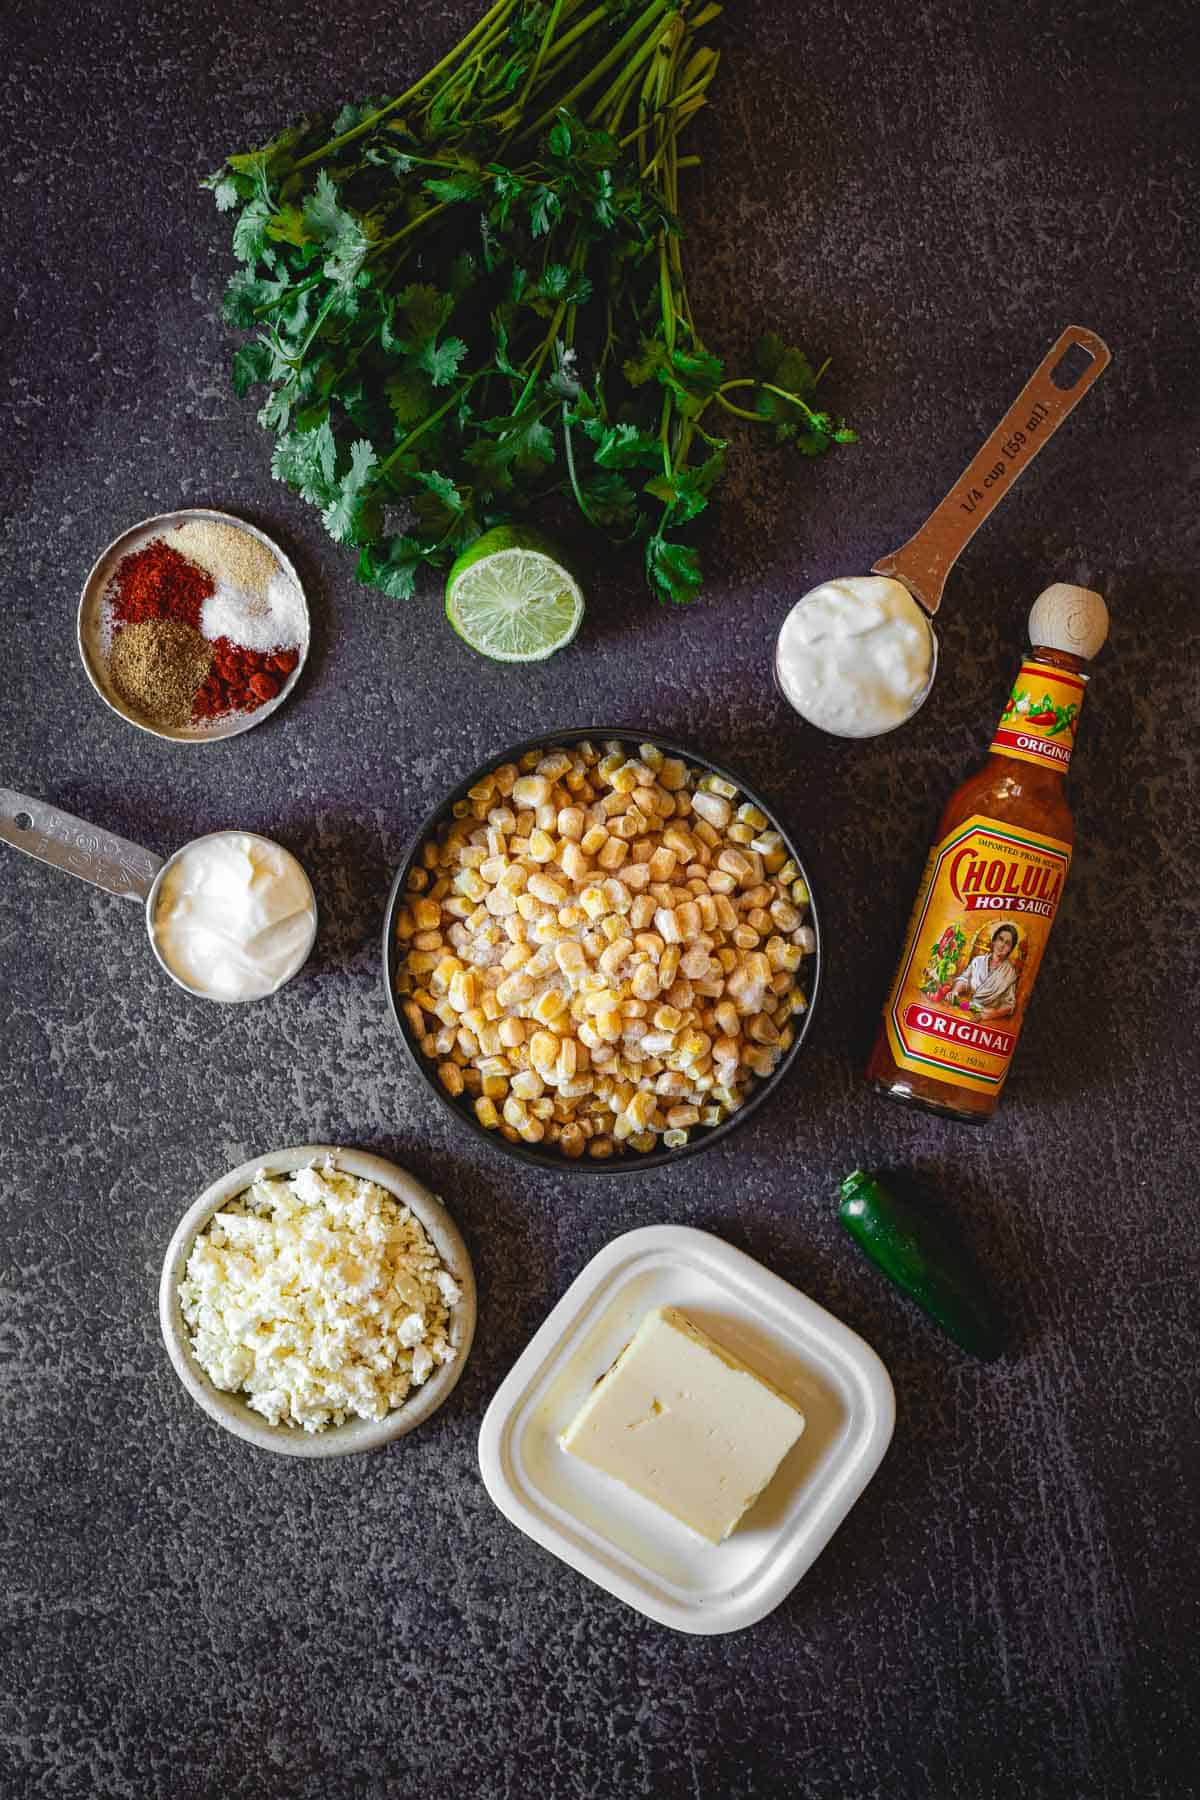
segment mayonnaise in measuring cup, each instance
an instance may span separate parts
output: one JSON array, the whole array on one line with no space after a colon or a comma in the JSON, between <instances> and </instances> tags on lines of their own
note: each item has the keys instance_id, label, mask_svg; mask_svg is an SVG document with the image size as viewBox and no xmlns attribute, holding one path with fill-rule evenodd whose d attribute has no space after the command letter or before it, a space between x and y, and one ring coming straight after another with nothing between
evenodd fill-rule
<instances>
[{"instance_id":1,"label":"mayonnaise in measuring cup","mask_svg":"<svg viewBox=\"0 0 1200 1800\"><path fill-rule=\"evenodd\" d=\"M864 738L887 732L910 718L928 694L934 673L935 641L927 617L902 584L887 576L853 576L826 582L804 594L785 619L777 644L776 669L780 686L791 705L813 725L838 736Z\"/></svg>"},{"instance_id":2,"label":"mayonnaise in measuring cup","mask_svg":"<svg viewBox=\"0 0 1200 1800\"><path fill-rule=\"evenodd\" d=\"M298 971L310 952L316 928L316 908L311 885L300 863L284 847L252 834L228 831L201 838L185 846L167 865L160 882L151 928L154 943L168 970L186 986L211 998L228 1001L247 1001L273 993Z\"/></svg>"}]
</instances>

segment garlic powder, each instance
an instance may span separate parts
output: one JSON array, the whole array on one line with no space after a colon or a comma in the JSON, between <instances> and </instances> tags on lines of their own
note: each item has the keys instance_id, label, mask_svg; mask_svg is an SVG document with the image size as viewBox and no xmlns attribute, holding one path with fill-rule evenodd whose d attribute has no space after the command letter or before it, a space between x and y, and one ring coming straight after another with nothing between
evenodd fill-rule
<instances>
[{"instance_id":1,"label":"garlic powder","mask_svg":"<svg viewBox=\"0 0 1200 1800\"><path fill-rule=\"evenodd\" d=\"M462 1293L414 1214L376 1183L342 1173L330 1160L283 1177L260 1172L248 1190L217 1212L193 1245L178 1292L193 1354L218 1389L239 1394L271 1423L316 1432L353 1418L381 1420L457 1353L449 1340L449 1312Z\"/></svg>"}]
</instances>

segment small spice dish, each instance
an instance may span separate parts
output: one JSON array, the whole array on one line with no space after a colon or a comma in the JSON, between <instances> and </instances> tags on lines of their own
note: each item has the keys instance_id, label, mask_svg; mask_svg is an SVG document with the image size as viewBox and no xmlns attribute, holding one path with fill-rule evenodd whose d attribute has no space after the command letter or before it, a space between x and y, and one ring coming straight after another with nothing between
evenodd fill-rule
<instances>
[{"instance_id":1,"label":"small spice dish","mask_svg":"<svg viewBox=\"0 0 1200 1800\"><path fill-rule=\"evenodd\" d=\"M321 1145L307 1145L274 1151L232 1169L206 1189L185 1212L170 1241L164 1259L159 1292L160 1327L174 1370L195 1402L224 1429L258 1448L299 1458L320 1459L375 1449L414 1430L441 1406L456 1386L472 1346L476 1320L476 1287L467 1246L442 1202L405 1170L376 1154ZM462 1293L450 1310L449 1339L456 1353L452 1361L441 1364L413 1396L380 1420L354 1420L313 1434L289 1425L272 1425L235 1394L216 1389L191 1350L178 1292L195 1239L217 1211L245 1191L259 1172L284 1176L330 1157L343 1173L376 1183L413 1212Z\"/></svg>"},{"instance_id":2,"label":"small spice dish","mask_svg":"<svg viewBox=\"0 0 1200 1800\"><path fill-rule=\"evenodd\" d=\"M304 590L292 562L272 539L250 523L226 512L202 508L188 508L149 517L121 533L100 554L86 578L79 605L77 633L80 656L90 683L107 706L130 724L168 742L208 745L244 733L275 713L294 689L306 662L310 637L310 622ZM279 571L294 587L302 617L296 646L297 659L275 695L249 711L232 711L208 722L172 725L153 722L121 695L114 683L110 666L111 631L106 619L106 597L122 560L146 548L153 540L201 522L239 532L269 553Z\"/></svg>"},{"instance_id":3,"label":"small spice dish","mask_svg":"<svg viewBox=\"0 0 1200 1800\"><path fill-rule=\"evenodd\" d=\"M803 858L770 809L737 773L652 731L626 725L597 725L586 728L550 729L520 743L497 751L446 795L416 833L395 878L385 913L383 936L383 980L390 1013L416 1071L437 1098L469 1130L507 1155L543 1168L585 1174L629 1174L673 1162L719 1143L750 1116L786 1077L802 1047L810 1027L820 981L823 953L817 909ZM807 912L816 943L802 966L807 1009L796 1020L793 1040L770 1074L756 1079L740 1107L720 1123L696 1128L683 1146L628 1151L599 1160L586 1156L571 1158L555 1147L516 1142L479 1123L467 1094L454 1098L438 1078L436 1063L423 1055L397 990L397 978L405 957L397 935L398 914L408 899L408 878L439 826L453 817L453 808L499 765L518 762L526 753L552 746L568 749L584 741L619 741L631 749L646 743L704 776L720 777L766 818L808 889Z\"/></svg>"}]
</instances>

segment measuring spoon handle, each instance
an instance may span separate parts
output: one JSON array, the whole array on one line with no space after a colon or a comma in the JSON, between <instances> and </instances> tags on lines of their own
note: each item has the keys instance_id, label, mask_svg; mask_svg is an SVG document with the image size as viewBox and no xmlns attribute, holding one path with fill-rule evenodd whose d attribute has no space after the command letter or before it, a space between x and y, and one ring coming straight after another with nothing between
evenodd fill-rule
<instances>
[{"instance_id":1,"label":"measuring spoon handle","mask_svg":"<svg viewBox=\"0 0 1200 1800\"><path fill-rule=\"evenodd\" d=\"M1084 328L1070 327L1061 335L962 476L919 530L899 549L874 563L873 572L898 578L931 615L939 608L947 575L963 549L1112 360L1110 350L1096 334ZM1072 350L1090 359L1081 370L1062 369L1063 386L1054 379L1055 371Z\"/></svg>"},{"instance_id":2,"label":"measuring spoon handle","mask_svg":"<svg viewBox=\"0 0 1200 1800\"><path fill-rule=\"evenodd\" d=\"M0 788L0 839L38 861L59 868L118 897L145 903L163 860L140 847L33 798L6 788Z\"/></svg>"}]
</instances>

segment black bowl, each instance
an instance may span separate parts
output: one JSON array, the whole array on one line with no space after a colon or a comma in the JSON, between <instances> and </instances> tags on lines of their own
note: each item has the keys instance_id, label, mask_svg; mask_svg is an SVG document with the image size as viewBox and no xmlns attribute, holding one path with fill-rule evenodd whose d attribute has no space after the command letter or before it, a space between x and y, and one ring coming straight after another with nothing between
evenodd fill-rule
<instances>
[{"instance_id":1,"label":"black bowl","mask_svg":"<svg viewBox=\"0 0 1200 1800\"><path fill-rule=\"evenodd\" d=\"M734 771L652 731L626 726L594 726L547 731L496 752L469 774L430 813L414 837L389 892L383 930L383 979L391 1016L420 1078L455 1119L489 1145L523 1162L562 1172L585 1174L632 1173L674 1162L715 1145L743 1123L781 1083L795 1060L809 1031L819 985L822 954L819 921L805 864L790 837L761 798ZM769 1077L755 1078L741 1107L718 1126L694 1128L686 1146L643 1153L626 1150L606 1159L570 1158L554 1148L544 1149L507 1140L499 1131L481 1126L467 1097L454 1098L440 1085L434 1064L421 1053L401 1008L394 981L402 959L394 927L398 910L405 902L407 878L423 847L442 823L450 820L454 804L467 797L469 789L502 764L516 762L528 751L570 746L584 740L626 742L635 754L638 744L649 743L692 766L723 777L738 789L740 797L759 808L777 831L810 889L809 922L817 938L815 949L802 966L809 1007L799 1018L794 1041Z\"/></svg>"}]
</instances>

